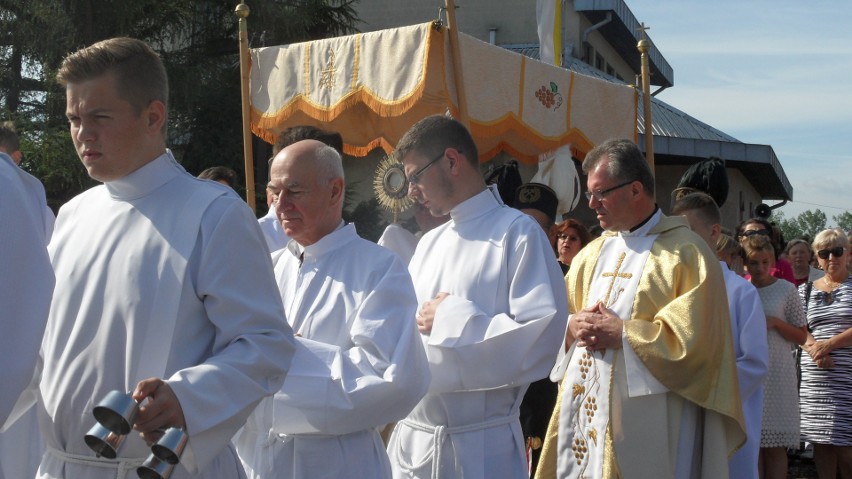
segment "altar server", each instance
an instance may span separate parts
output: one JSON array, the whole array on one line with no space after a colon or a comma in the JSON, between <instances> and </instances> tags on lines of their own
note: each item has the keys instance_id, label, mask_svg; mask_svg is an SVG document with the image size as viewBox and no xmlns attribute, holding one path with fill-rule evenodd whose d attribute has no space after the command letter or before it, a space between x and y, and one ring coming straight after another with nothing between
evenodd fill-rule
<instances>
[{"instance_id":1,"label":"altar server","mask_svg":"<svg viewBox=\"0 0 852 479\"><path fill-rule=\"evenodd\" d=\"M409 180L409 195L430 210L432 216L450 215L450 220L422 236L409 266L420 306L416 318L433 377L428 393L407 417L398 423L388 446L395 478L524 478L529 476L519 418L519 406L529 383L548 375L565 330L567 307L563 278L546 235L532 218L502 203L496 189L487 188L479 170L479 154L468 130L458 122L445 116L430 116L416 123L399 142L396 150Z\"/></svg>"},{"instance_id":2,"label":"altar server","mask_svg":"<svg viewBox=\"0 0 852 479\"><path fill-rule=\"evenodd\" d=\"M43 343L44 367L40 385L40 425L47 449L38 473L38 478L134 478L136 467L149 455L150 445L165 427L183 427L190 438L173 478L241 478L241 465L229 441L261 399L279 389L294 351L293 335L286 323L264 240L252 212L229 187L189 176L165 147L168 87L165 70L157 54L144 42L128 38L115 38L96 43L65 58L57 77L66 90L68 120L74 146L90 177L104 183L77 196L61 208L49 250L58 282ZM95 456L82 439L94 422L91 409L111 390L130 391L142 405L133 428L143 435L129 434L114 460Z\"/></svg>"}]
</instances>

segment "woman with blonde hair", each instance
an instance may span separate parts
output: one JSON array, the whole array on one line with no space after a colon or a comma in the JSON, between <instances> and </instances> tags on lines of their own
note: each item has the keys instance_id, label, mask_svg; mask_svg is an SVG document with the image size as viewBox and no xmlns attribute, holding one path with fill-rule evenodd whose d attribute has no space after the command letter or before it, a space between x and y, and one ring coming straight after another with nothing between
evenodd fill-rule
<instances>
[{"instance_id":1,"label":"woman with blonde hair","mask_svg":"<svg viewBox=\"0 0 852 479\"><path fill-rule=\"evenodd\" d=\"M743 248L733 237L724 233L719 235L716 244L716 255L721 261L725 262L729 269L740 276L744 276L744 267Z\"/></svg>"},{"instance_id":2,"label":"woman with blonde hair","mask_svg":"<svg viewBox=\"0 0 852 479\"><path fill-rule=\"evenodd\" d=\"M806 304L807 321L810 332L803 347L807 354L802 357L801 408L801 421L802 439L814 443L814 460L820 478L852 478L852 284L848 267L849 241L845 233L837 228L821 231L814 239L813 246L825 275L818 280L800 287L799 291Z\"/></svg>"}]
</instances>

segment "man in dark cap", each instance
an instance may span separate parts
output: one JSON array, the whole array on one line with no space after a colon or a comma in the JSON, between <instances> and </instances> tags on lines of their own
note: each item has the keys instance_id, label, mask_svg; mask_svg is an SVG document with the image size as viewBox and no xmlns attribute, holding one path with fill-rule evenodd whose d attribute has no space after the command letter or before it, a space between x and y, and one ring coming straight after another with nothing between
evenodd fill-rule
<instances>
[{"instance_id":1,"label":"man in dark cap","mask_svg":"<svg viewBox=\"0 0 852 479\"><path fill-rule=\"evenodd\" d=\"M520 420L530 464L531 473L535 471L541 451L541 447L556 400L559 385L551 381L549 377L544 377L530 384L520 407ZM556 214L558 199L554 190L544 184L536 183L529 183L519 186L515 191L514 199L511 206L532 217L543 229L548 236Z\"/></svg>"},{"instance_id":2,"label":"man in dark cap","mask_svg":"<svg viewBox=\"0 0 852 479\"><path fill-rule=\"evenodd\" d=\"M532 217L544 230L547 234L553 225L558 203L558 199L554 190L544 184L536 183L527 183L516 188L513 201L511 206Z\"/></svg>"}]
</instances>

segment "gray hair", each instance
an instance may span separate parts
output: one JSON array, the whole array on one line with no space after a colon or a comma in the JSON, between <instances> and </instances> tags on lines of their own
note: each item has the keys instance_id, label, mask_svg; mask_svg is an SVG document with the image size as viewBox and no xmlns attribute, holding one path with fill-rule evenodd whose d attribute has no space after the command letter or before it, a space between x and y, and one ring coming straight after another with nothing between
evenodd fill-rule
<instances>
[{"instance_id":1,"label":"gray hair","mask_svg":"<svg viewBox=\"0 0 852 479\"><path fill-rule=\"evenodd\" d=\"M632 141L625 139L610 139L599 145L588 153L582 165L583 172L588 174L602 162L607 161L606 170L611 179L618 183L630 181L639 181L649 197L654 198L655 190L654 177L644 157L639 149Z\"/></svg>"},{"instance_id":2,"label":"gray hair","mask_svg":"<svg viewBox=\"0 0 852 479\"><path fill-rule=\"evenodd\" d=\"M333 148L327 145L323 145L317 148L315 155L315 167L317 171L317 178L319 182L329 182L337 178L344 179L344 171L340 154Z\"/></svg>"}]
</instances>

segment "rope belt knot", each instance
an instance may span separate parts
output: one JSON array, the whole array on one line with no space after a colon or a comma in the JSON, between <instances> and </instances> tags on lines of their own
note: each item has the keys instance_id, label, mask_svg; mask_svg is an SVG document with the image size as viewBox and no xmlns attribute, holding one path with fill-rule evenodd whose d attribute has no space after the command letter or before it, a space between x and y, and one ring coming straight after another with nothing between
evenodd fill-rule
<instances>
[{"instance_id":1,"label":"rope belt knot","mask_svg":"<svg viewBox=\"0 0 852 479\"><path fill-rule=\"evenodd\" d=\"M432 453L426 455L418 464L409 464L400 457L400 447L395 448L397 463L409 471L420 469L430 462L432 466L431 479L438 479L441 462L441 449L446 438L450 435L484 430L513 423L518 420L518 413L516 409L513 414L488 420L482 422L465 425L449 427L442 425L431 425L422 423L409 419L400 420L399 424L421 432L432 434Z\"/></svg>"}]
</instances>

